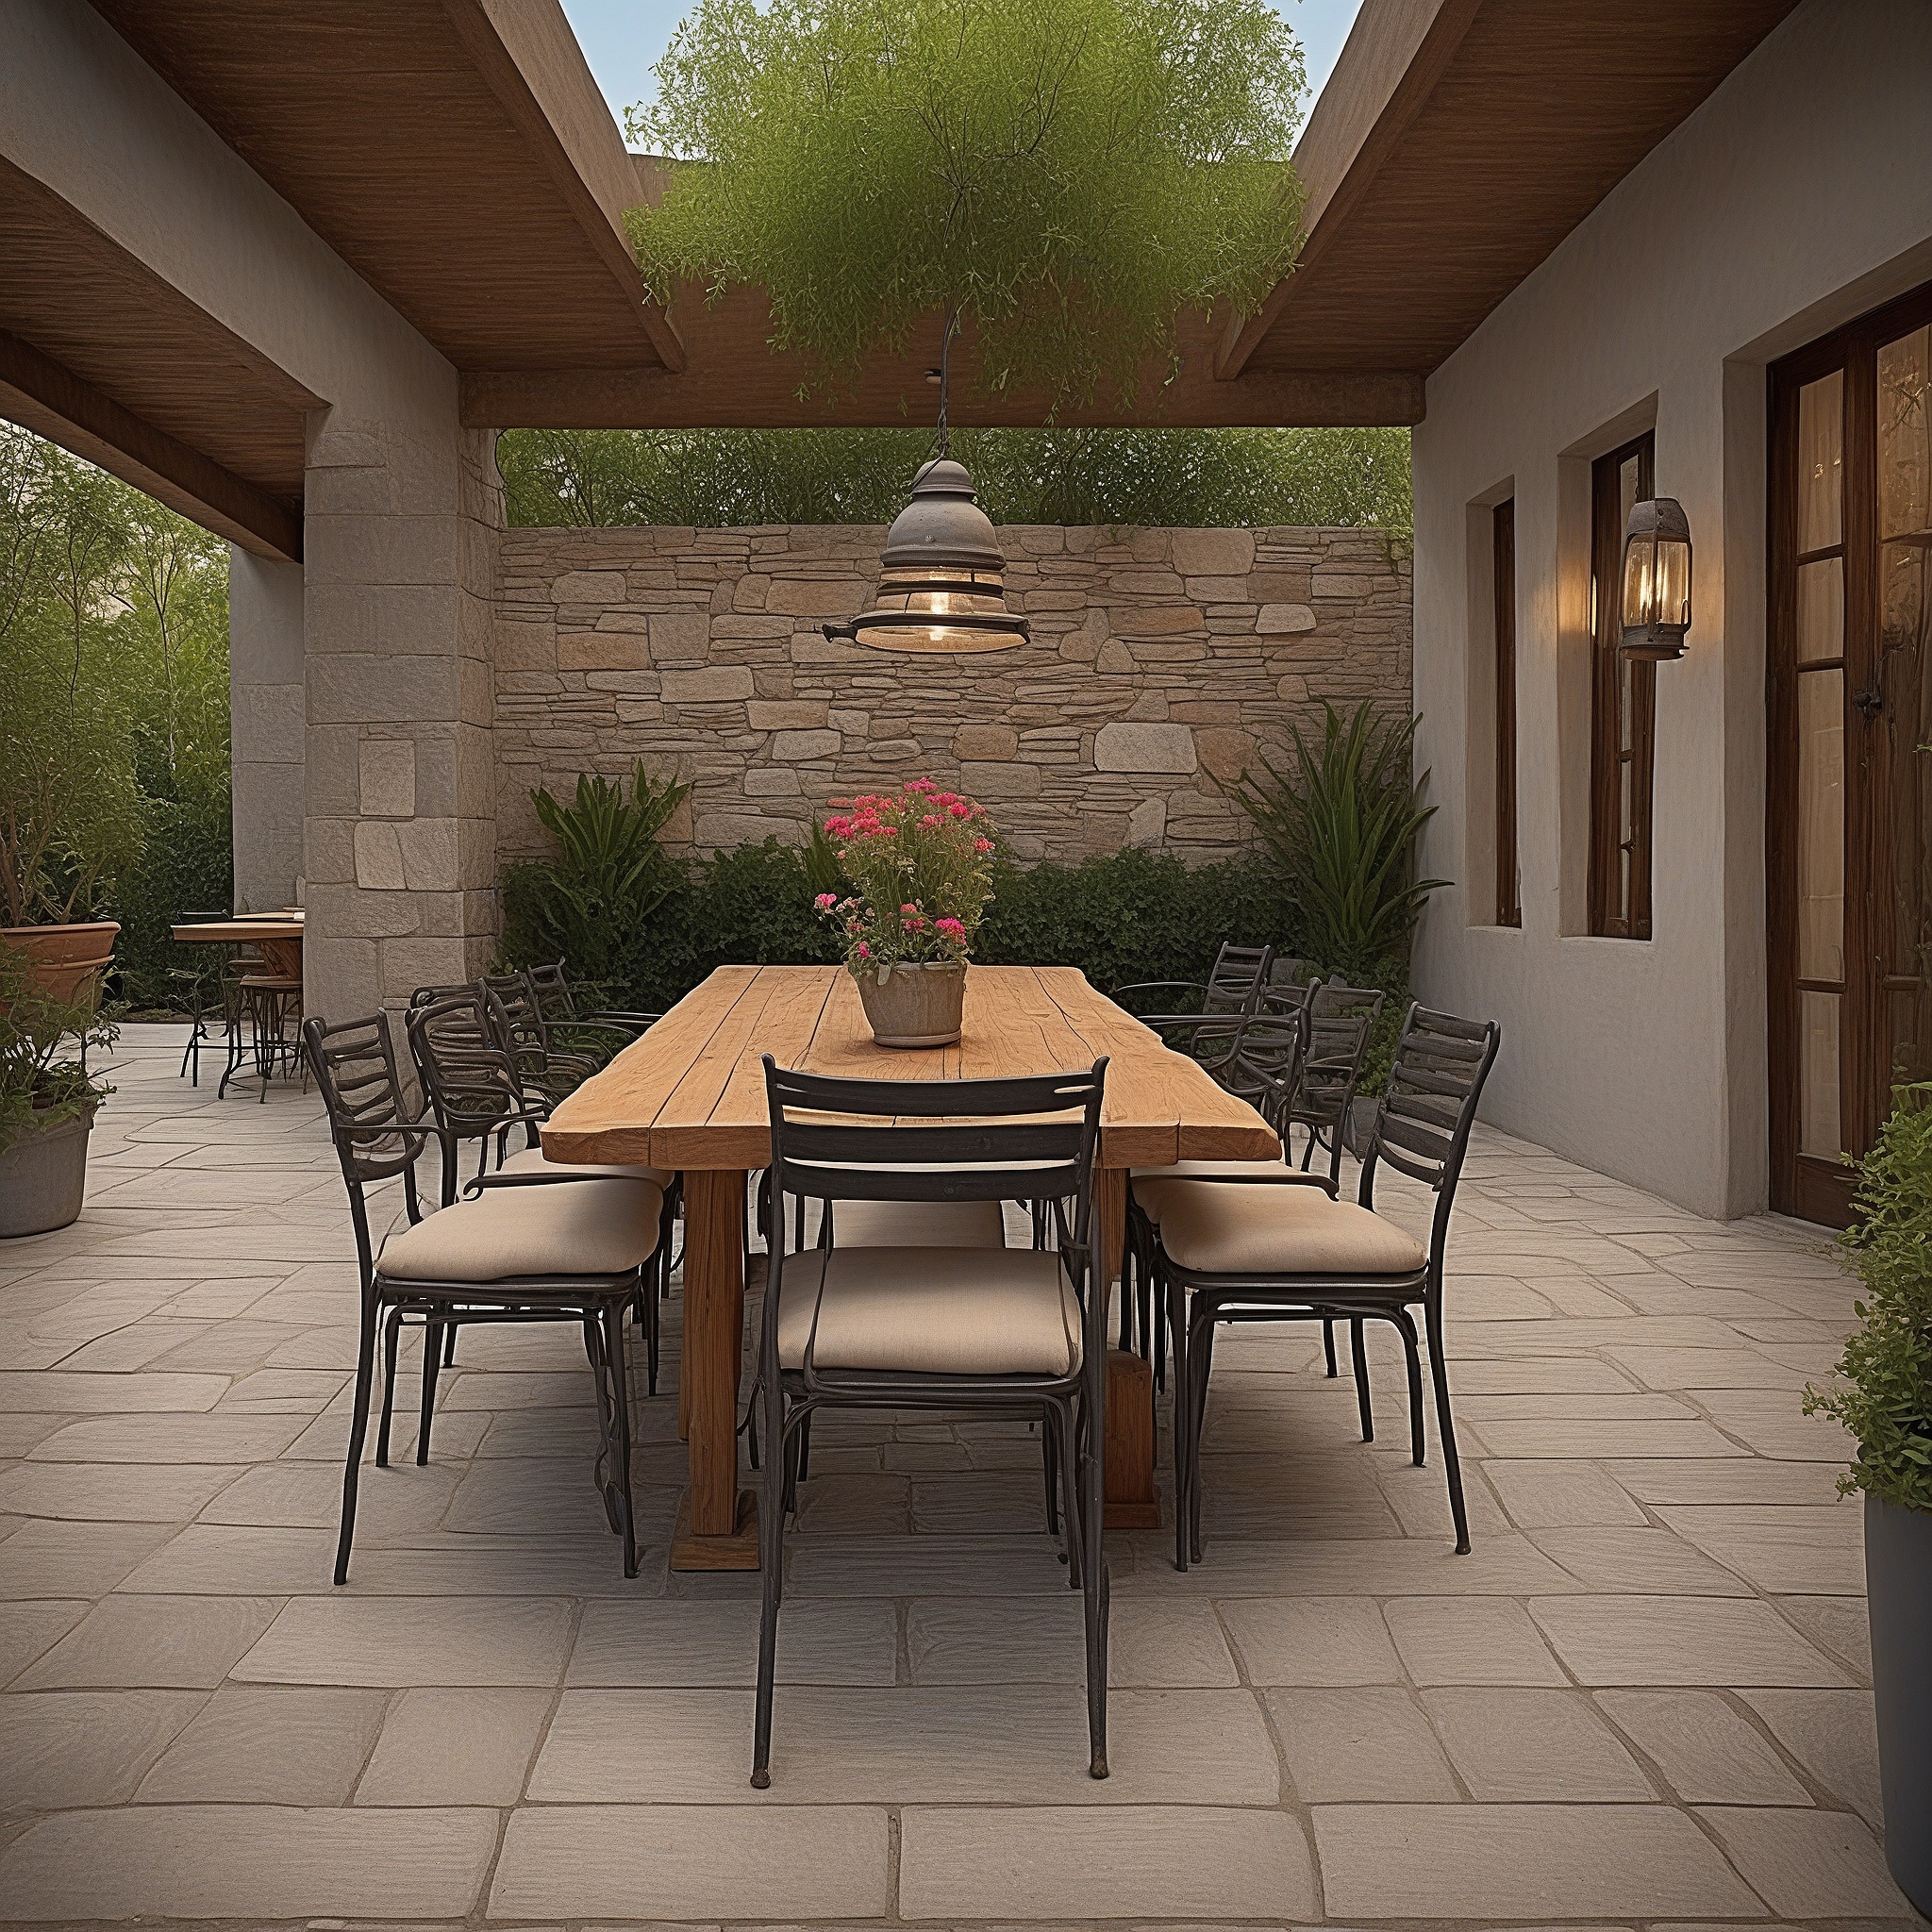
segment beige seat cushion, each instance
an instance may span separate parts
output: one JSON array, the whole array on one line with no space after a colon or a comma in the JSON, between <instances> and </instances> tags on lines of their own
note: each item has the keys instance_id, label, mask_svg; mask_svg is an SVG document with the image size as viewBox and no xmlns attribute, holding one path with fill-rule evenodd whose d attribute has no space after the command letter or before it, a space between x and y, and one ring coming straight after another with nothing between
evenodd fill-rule
<instances>
[{"instance_id":1,"label":"beige seat cushion","mask_svg":"<svg viewBox=\"0 0 1932 1932\"><path fill-rule=\"evenodd\" d=\"M644 1165L567 1163L551 1160L538 1148L531 1148L512 1155L502 1163L505 1173L541 1173L644 1180L661 1189L668 1189L675 1176L671 1172Z\"/></svg>"},{"instance_id":2,"label":"beige seat cushion","mask_svg":"<svg viewBox=\"0 0 1932 1932\"><path fill-rule=\"evenodd\" d=\"M1282 1160L1273 1158L1259 1161L1191 1159L1158 1168L1133 1168L1131 1174L1133 1197L1154 1225L1158 1226L1169 1191L1161 1185L1164 1181L1191 1176L1225 1174L1240 1177L1257 1174L1264 1175L1287 1171Z\"/></svg>"},{"instance_id":3,"label":"beige seat cushion","mask_svg":"<svg viewBox=\"0 0 1932 1932\"><path fill-rule=\"evenodd\" d=\"M832 1204L834 1239L837 1247L894 1247L1002 1248L1007 1244L1001 1202L917 1202L842 1200Z\"/></svg>"},{"instance_id":4,"label":"beige seat cushion","mask_svg":"<svg viewBox=\"0 0 1932 1932\"><path fill-rule=\"evenodd\" d=\"M1299 1185L1236 1186L1174 1180L1158 1184L1166 1195L1159 1223L1161 1246L1175 1264L1193 1273L1241 1275L1400 1276L1421 1272L1427 1260L1424 1247L1403 1228L1357 1204L1331 1201L1320 1188Z\"/></svg>"},{"instance_id":5,"label":"beige seat cushion","mask_svg":"<svg viewBox=\"0 0 1932 1932\"><path fill-rule=\"evenodd\" d=\"M789 1257L783 1264L778 1351L783 1367L800 1369L817 1308L817 1336L812 1357L817 1368L917 1374L1059 1376L1073 1373L1081 1361L1080 1308L1057 1255L1020 1249L844 1246Z\"/></svg>"},{"instance_id":6,"label":"beige seat cushion","mask_svg":"<svg viewBox=\"0 0 1932 1932\"><path fill-rule=\"evenodd\" d=\"M637 1268L656 1250L662 1202L661 1191L647 1182L628 1178L491 1189L391 1234L377 1261L377 1273L387 1279L457 1283L481 1283L519 1277L622 1274Z\"/></svg>"}]
</instances>

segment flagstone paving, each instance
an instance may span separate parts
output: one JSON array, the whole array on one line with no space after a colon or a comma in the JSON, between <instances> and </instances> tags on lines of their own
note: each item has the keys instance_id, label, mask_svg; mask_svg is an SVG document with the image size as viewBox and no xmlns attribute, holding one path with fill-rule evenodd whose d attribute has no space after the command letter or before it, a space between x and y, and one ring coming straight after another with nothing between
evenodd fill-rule
<instances>
[{"instance_id":1,"label":"flagstone paving","mask_svg":"<svg viewBox=\"0 0 1932 1932\"><path fill-rule=\"evenodd\" d=\"M757 1578L671 1574L666 1551L681 1486L673 1300L664 1393L641 1407L637 1465L644 1571L627 1583L589 1478L594 1430L581 1345L560 1328L465 1332L426 1466L367 1471L351 1584L329 1585L355 1339L356 1274L343 1194L318 1103L291 1085L218 1101L176 1078L178 1029L127 1028L94 1139L88 1211L72 1229L0 1246L0 1920L86 1924L140 1917L242 1924L696 1923L1443 1924L1917 1924L1883 1869L1857 1505L1834 1494L1843 1437L1798 1407L1852 1319L1852 1290L1820 1231L1771 1219L1713 1224L1496 1132L1478 1131L1452 1233L1448 1325L1475 1549L1455 1557L1439 1465L1409 1466L1400 1358L1374 1341L1376 1441L1360 1441L1353 1386L1323 1375L1317 1330L1224 1330L1205 1442L1207 1559L1177 1574L1168 1531L1113 1535L1112 1779L1087 1778L1077 1601L1042 1529L1036 1443L1020 1425L823 1417L790 1557L772 1789L748 1787ZM1420 1227L1420 1195L1397 1184L1382 1205Z\"/></svg>"}]
</instances>

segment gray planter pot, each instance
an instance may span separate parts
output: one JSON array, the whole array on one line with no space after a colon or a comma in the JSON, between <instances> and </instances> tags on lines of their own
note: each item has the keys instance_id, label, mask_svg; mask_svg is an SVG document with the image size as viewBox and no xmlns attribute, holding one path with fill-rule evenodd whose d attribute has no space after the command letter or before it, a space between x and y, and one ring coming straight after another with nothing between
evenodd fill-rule
<instances>
[{"instance_id":1,"label":"gray planter pot","mask_svg":"<svg viewBox=\"0 0 1932 1932\"><path fill-rule=\"evenodd\" d=\"M0 1238L15 1238L54 1230L73 1223L80 1213L84 1196L87 1149L92 1115L62 1122L49 1129L27 1133L0 1155Z\"/></svg>"},{"instance_id":2,"label":"gray planter pot","mask_svg":"<svg viewBox=\"0 0 1932 1932\"><path fill-rule=\"evenodd\" d=\"M1912 1509L1868 1495L1865 1515L1866 1565L1887 1860L1895 1882L1919 1911L1932 1918L1932 1511Z\"/></svg>"},{"instance_id":3,"label":"gray planter pot","mask_svg":"<svg viewBox=\"0 0 1932 1932\"><path fill-rule=\"evenodd\" d=\"M951 1043L960 1039L966 966L953 964L899 965L857 976L862 1004L876 1043L886 1047L928 1048Z\"/></svg>"}]
</instances>

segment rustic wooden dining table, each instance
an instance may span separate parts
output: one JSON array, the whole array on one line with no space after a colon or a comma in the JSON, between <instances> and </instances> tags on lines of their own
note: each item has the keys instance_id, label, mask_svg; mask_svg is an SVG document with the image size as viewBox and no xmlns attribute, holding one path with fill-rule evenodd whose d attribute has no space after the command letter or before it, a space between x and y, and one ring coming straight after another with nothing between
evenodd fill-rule
<instances>
[{"instance_id":1,"label":"rustic wooden dining table","mask_svg":"<svg viewBox=\"0 0 1932 1932\"><path fill-rule=\"evenodd\" d=\"M1273 1158L1280 1143L1260 1116L1071 968L972 966L967 978L962 1038L950 1047L915 1050L884 1049L872 1041L855 980L840 967L728 966L719 969L557 1108L541 1131L544 1152L556 1161L643 1163L682 1172L685 1194L684 1315L679 1386L681 1431L689 1443L690 1483L672 1546L674 1569L757 1569L758 1561L755 1492L740 1488L737 1425L742 1347L747 1174L768 1164L770 1141L762 1058L825 1076L924 1080L1014 1076L1085 1067L1108 1055L1094 1205L1107 1280L1117 1277L1124 1237L1127 1172L1185 1158ZM1141 1471L1109 1469L1109 1498L1119 1478L1152 1507L1152 1383L1139 1363L1133 1399L1146 1406Z\"/></svg>"},{"instance_id":2,"label":"rustic wooden dining table","mask_svg":"<svg viewBox=\"0 0 1932 1932\"><path fill-rule=\"evenodd\" d=\"M302 978L304 922L299 918L267 915L242 915L228 919L194 922L172 926L171 937L178 943L250 944L259 947L268 972L277 976Z\"/></svg>"}]
</instances>

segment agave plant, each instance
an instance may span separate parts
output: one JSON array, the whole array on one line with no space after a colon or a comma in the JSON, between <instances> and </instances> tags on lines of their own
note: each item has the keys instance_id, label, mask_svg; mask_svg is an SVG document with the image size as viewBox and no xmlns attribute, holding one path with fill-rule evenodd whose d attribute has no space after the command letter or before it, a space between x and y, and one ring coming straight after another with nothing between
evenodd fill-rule
<instances>
[{"instance_id":1,"label":"agave plant","mask_svg":"<svg viewBox=\"0 0 1932 1932\"><path fill-rule=\"evenodd\" d=\"M676 883L676 874L657 837L689 793L690 786L650 777L640 759L635 768L628 800L622 781L579 774L574 801L560 802L542 787L531 792L538 818L562 847L560 858L516 867L505 883L510 912L524 934L529 957L566 959L574 976L595 982L616 978L623 951Z\"/></svg>"},{"instance_id":2,"label":"agave plant","mask_svg":"<svg viewBox=\"0 0 1932 1932\"><path fill-rule=\"evenodd\" d=\"M1417 837L1436 808L1419 804L1421 783L1410 776L1416 720L1387 718L1364 702L1347 720L1325 702L1322 737L1312 747L1297 726L1293 728L1293 770L1284 772L1263 758L1260 774L1245 771L1232 788L1233 796L1254 821L1261 839L1291 877L1303 920L1302 942L1312 958L1329 970L1374 979L1406 974L1408 944L1428 894L1448 881L1413 877Z\"/></svg>"}]
</instances>

